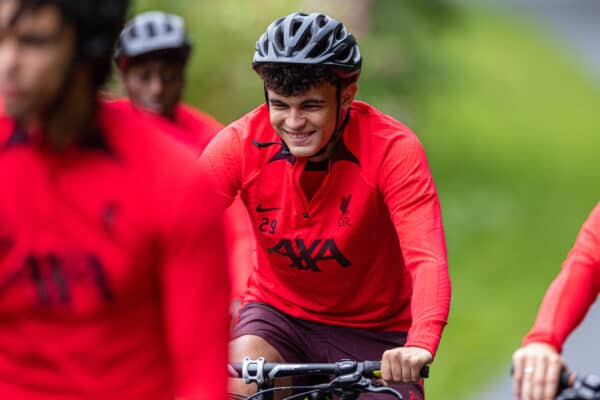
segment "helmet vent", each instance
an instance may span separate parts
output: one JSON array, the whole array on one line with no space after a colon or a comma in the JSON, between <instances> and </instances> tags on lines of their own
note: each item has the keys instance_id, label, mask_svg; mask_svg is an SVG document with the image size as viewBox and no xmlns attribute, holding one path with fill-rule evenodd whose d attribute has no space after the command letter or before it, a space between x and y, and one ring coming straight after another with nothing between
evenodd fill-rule
<instances>
[{"instance_id":1,"label":"helmet vent","mask_svg":"<svg viewBox=\"0 0 600 400\"><path fill-rule=\"evenodd\" d=\"M312 58L316 58L322 55L326 52L329 43L328 43L324 41L319 41L316 46L309 52L308 57Z\"/></svg>"},{"instance_id":2,"label":"helmet vent","mask_svg":"<svg viewBox=\"0 0 600 400\"><path fill-rule=\"evenodd\" d=\"M134 26L129 30L129 34L130 38L135 39L138 35L138 33L136 27Z\"/></svg>"},{"instance_id":3,"label":"helmet vent","mask_svg":"<svg viewBox=\"0 0 600 400\"><path fill-rule=\"evenodd\" d=\"M153 37L156 36L156 30L153 24L149 23L145 25L147 33L149 37Z\"/></svg>"},{"instance_id":4,"label":"helmet vent","mask_svg":"<svg viewBox=\"0 0 600 400\"><path fill-rule=\"evenodd\" d=\"M296 49L304 49L308 45L312 38L312 34L309 30L305 30L302 34L302 35L299 39L296 46Z\"/></svg>"},{"instance_id":5,"label":"helmet vent","mask_svg":"<svg viewBox=\"0 0 600 400\"><path fill-rule=\"evenodd\" d=\"M327 23L328 18L324 15L319 15L316 19L316 23L319 28L320 28L324 27Z\"/></svg>"},{"instance_id":6,"label":"helmet vent","mask_svg":"<svg viewBox=\"0 0 600 400\"><path fill-rule=\"evenodd\" d=\"M301 27L302 23L299 21L296 20L292 22L291 27L291 32L290 32L292 36L296 34L297 33L299 28Z\"/></svg>"},{"instance_id":7,"label":"helmet vent","mask_svg":"<svg viewBox=\"0 0 600 400\"><path fill-rule=\"evenodd\" d=\"M276 48L282 51L283 51L285 47L284 42L284 35L282 30L277 30L277 33L276 31L274 39L275 43L274 44Z\"/></svg>"},{"instance_id":8,"label":"helmet vent","mask_svg":"<svg viewBox=\"0 0 600 400\"><path fill-rule=\"evenodd\" d=\"M344 45L339 48L337 57L336 58L337 60L347 62L351 58L352 48L344 44Z\"/></svg>"}]
</instances>

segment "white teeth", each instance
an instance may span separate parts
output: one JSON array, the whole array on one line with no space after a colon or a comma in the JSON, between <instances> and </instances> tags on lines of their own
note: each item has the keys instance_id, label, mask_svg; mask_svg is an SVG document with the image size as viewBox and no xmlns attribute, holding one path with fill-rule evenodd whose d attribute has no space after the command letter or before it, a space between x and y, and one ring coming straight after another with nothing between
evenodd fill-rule
<instances>
[{"instance_id":1,"label":"white teeth","mask_svg":"<svg viewBox=\"0 0 600 400\"><path fill-rule=\"evenodd\" d=\"M288 132L288 135L295 138L304 138L310 136L311 133L308 132L304 133L305 132L299 133L292 133Z\"/></svg>"}]
</instances>

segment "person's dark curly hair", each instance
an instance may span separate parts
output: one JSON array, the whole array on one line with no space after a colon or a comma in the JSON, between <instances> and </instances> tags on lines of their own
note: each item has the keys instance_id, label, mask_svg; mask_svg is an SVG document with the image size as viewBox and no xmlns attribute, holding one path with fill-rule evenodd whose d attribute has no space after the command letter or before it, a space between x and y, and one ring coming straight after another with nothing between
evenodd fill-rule
<instances>
[{"instance_id":1,"label":"person's dark curly hair","mask_svg":"<svg viewBox=\"0 0 600 400\"><path fill-rule=\"evenodd\" d=\"M306 64L266 63L259 66L256 71L263 81L266 88L282 96L297 96L302 94L314 87L318 86L326 82L335 86L339 83L343 88L351 84L356 81L356 77L343 79L339 77L331 67L323 65Z\"/></svg>"}]
</instances>

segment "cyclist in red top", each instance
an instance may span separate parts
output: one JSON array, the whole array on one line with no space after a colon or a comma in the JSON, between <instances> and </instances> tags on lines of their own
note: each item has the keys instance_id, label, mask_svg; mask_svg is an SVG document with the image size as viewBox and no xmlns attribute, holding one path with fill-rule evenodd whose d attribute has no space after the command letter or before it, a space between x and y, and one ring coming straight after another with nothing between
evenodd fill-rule
<instances>
[{"instance_id":1,"label":"cyclist in red top","mask_svg":"<svg viewBox=\"0 0 600 400\"><path fill-rule=\"evenodd\" d=\"M564 343L568 336L580 323L600 292L600 202L584 224L573 247L563 265L562 270L550 286L540 307L535 324L523 341L523 346L515 352L513 357L514 371L513 380L514 392L517 398L525 400L554 400L560 372L565 363L560 355Z\"/></svg>"},{"instance_id":2,"label":"cyclist in red top","mask_svg":"<svg viewBox=\"0 0 600 400\"><path fill-rule=\"evenodd\" d=\"M258 265L251 276L230 349L230 360L239 362L245 355L254 358L261 356L272 362L314 362L337 361L341 358L381 359L384 381L402 383L400 390L407 399L422 398L422 387L418 384L420 368L433 360L449 312L450 290L444 235L438 198L422 146L415 135L404 125L367 104L354 100L362 59L354 38L339 21L322 14L295 13L274 21L257 42L253 66L264 82L266 103L227 127L210 143L201 158L213 171L221 185L220 191L229 202L239 192L251 216L258 242ZM236 380L233 392L252 392L251 388Z\"/></svg>"},{"instance_id":3,"label":"cyclist in red top","mask_svg":"<svg viewBox=\"0 0 600 400\"><path fill-rule=\"evenodd\" d=\"M221 123L207 114L182 102L182 95L185 84L185 76L184 71L192 50L191 42L186 33L183 19L179 16L156 11L151 11L139 14L126 24L119 37L114 58L119 70L128 98L114 101L116 106L134 110L159 129L185 145L197 155L200 155L210 141L224 127ZM253 237L246 212L241 201L236 200L225 214L225 222L229 264L232 280L232 295L235 309L254 264Z\"/></svg>"},{"instance_id":4,"label":"cyclist in red top","mask_svg":"<svg viewBox=\"0 0 600 400\"><path fill-rule=\"evenodd\" d=\"M114 57L116 63L119 68L122 81L129 100L121 100L122 105L132 106L136 109L158 116L155 123L178 140L189 146L199 155L216 133L222 129L223 125L208 115L181 102L185 81L185 68L192 50L192 46L186 33L183 19L179 16L156 11L149 11L138 15L128 22L119 37Z\"/></svg>"},{"instance_id":5,"label":"cyclist in red top","mask_svg":"<svg viewBox=\"0 0 600 400\"><path fill-rule=\"evenodd\" d=\"M211 178L192 154L130 112L98 100L98 89L110 74L113 43L122 26L128 6L128 0L7 0L0 2L0 96L4 101L4 113L0 120L0 323L0 398L13 400L138 399L154 400L193 399L225 399L228 328L228 287L220 209Z\"/></svg>"}]
</instances>

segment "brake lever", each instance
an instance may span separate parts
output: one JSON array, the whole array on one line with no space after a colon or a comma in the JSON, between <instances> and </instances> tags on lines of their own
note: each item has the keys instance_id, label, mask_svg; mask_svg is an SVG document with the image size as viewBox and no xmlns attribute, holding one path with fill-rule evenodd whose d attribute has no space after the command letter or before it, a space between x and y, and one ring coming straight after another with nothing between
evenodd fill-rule
<instances>
[{"instance_id":1,"label":"brake lever","mask_svg":"<svg viewBox=\"0 0 600 400\"><path fill-rule=\"evenodd\" d=\"M403 396L397 391L394 389L390 387L378 385L373 385L373 383L369 382L368 386L364 389L366 392L379 393L389 394L395 396L398 400L403 400Z\"/></svg>"}]
</instances>

